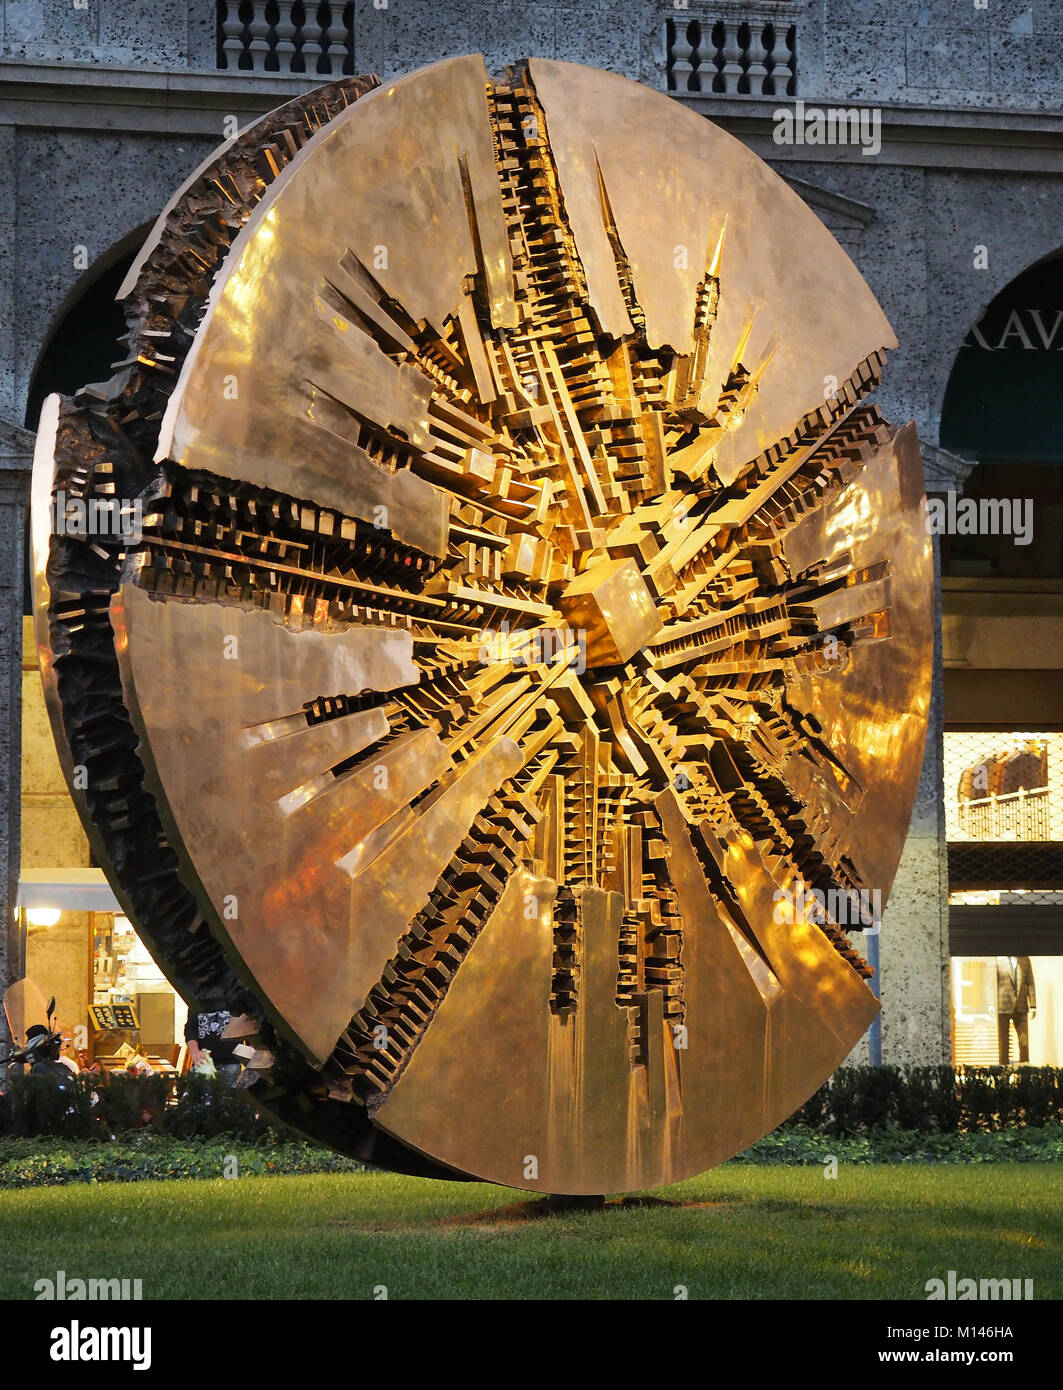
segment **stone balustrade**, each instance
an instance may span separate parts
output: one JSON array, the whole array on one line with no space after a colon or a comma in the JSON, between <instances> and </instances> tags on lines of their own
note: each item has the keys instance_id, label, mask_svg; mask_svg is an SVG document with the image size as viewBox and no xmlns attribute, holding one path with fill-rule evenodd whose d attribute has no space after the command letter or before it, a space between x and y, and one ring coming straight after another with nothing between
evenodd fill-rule
<instances>
[{"instance_id":1,"label":"stone balustrade","mask_svg":"<svg viewBox=\"0 0 1063 1390\"><path fill-rule=\"evenodd\" d=\"M328 76L354 74L354 3L317 3L313 0L219 0L217 7L217 68L253 72L272 72Z\"/></svg>"},{"instance_id":2,"label":"stone balustrade","mask_svg":"<svg viewBox=\"0 0 1063 1390\"><path fill-rule=\"evenodd\" d=\"M797 26L784 20L780 23L758 16L747 18L736 12L713 18L710 12L701 17L689 16L685 9L677 9L675 17L665 21L666 73L668 91L683 93L765 96L794 96L797 84Z\"/></svg>"}]
</instances>

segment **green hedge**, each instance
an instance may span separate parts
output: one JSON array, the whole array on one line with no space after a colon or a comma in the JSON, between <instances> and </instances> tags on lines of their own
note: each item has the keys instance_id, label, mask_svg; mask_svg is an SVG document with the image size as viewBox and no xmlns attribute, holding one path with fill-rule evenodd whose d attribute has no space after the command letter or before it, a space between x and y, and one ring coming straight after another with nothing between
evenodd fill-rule
<instances>
[{"instance_id":1,"label":"green hedge","mask_svg":"<svg viewBox=\"0 0 1063 1390\"><path fill-rule=\"evenodd\" d=\"M222 1135L236 1135L251 1139L265 1136L270 1122L257 1114L247 1091L230 1089L221 1077L207 1078L191 1073L174 1082L174 1103L167 1104L169 1087L165 1078L116 1072L105 1075L82 1074L59 1086L50 1075L17 1074L8 1078L0 1108L0 1134L15 1136L49 1135L107 1140L114 1135L140 1129L181 1137Z\"/></svg>"},{"instance_id":2,"label":"green hedge","mask_svg":"<svg viewBox=\"0 0 1063 1390\"><path fill-rule=\"evenodd\" d=\"M82 1182L96 1183L343 1173L376 1173L357 1161L301 1141L281 1137L272 1131L253 1142L233 1135L217 1135L207 1138L183 1138L140 1131L115 1140L98 1141L66 1138L0 1138L0 1190L59 1185Z\"/></svg>"},{"instance_id":3,"label":"green hedge","mask_svg":"<svg viewBox=\"0 0 1063 1390\"><path fill-rule=\"evenodd\" d=\"M941 1066L862 1066L841 1068L789 1121L829 1135L859 1135L891 1128L926 1134L977 1133L1021 1126L1041 1127L1063 1120L1063 1069L1052 1067L953 1067Z\"/></svg>"},{"instance_id":4,"label":"green hedge","mask_svg":"<svg viewBox=\"0 0 1063 1390\"><path fill-rule=\"evenodd\" d=\"M922 1134L978 1133L1021 1126L1040 1127L1063 1120L1063 1069L1048 1067L989 1067L953 1069L947 1066L842 1067L787 1123L832 1136L860 1135L892 1128ZM61 1091L51 1076L16 1075L9 1078L0 1111L0 1134L19 1136L47 1135L102 1139L139 1129L185 1138L228 1134L254 1140L266 1136L270 1122L255 1111L251 1092L230 1090L221 1078L208 1079L192 1074L176 1081L174 1104L167 1104L167 1084L161 1077L113 1073L75 1077Z\"/></svg>"},{"instance_id":5,"label":"green hedge","mask_svg":"<svg viewBox=\"0 0 1063 1390\"><path fill-rule=\"evenodd\" d=\"M957 1164L1014 1163L1058 1163L1063 1161L1063 1125L1056 1123L1031 1128L1019 1127L976 1133L928 1133L885 1127L860 1135L830 1135L788 1122L729 1161L736 1164L782 1165L823 1164L832 1156L840 1164L876 1165L926 1163Z\"/></svg>"}]
</instances>

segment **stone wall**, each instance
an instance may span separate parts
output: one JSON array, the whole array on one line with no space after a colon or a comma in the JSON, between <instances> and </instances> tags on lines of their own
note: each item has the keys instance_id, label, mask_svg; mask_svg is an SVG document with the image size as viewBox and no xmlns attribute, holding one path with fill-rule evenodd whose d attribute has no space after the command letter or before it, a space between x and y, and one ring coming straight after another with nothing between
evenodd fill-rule
<instances>
[{"instance_id":1,"label":"stone wall","mask_svg":"<svg viewBox=\"0 0 1063 1390\"><path fill-rule=\"evenodd\" d=\"M206 141L83 129L17 129L5 180L16 194L18 214L14 253L21 271L9 291L14 334L0 338L0 358L4 363L0 413L22 421L36 362L62 312L126 249L134 249L175 188L221 138Z\"/></svg>"},{"instance_id":2,"label":"stone wall","mask_svg":"<svg viewBox=\"0 0 1063 1390\"><path fill-rule=\"evenodd\" d=\"M41 870L57 868L85 868L91 865L90 849L60 765L46 708L37 659L32 619L23 618L21 793L22 805L21 870Z\"/></svg>"},{"instance_id":3,"label":"stone wall","mask_svg":"<svg viewBox=\"0 0 1063 1390\"><path fill-rule=\"evenodd\" d=\"M501 75L507 65L524 56L548 57L595 66L637 79L643 76L646 5L642 0L512 0L466 0L460 4L428 5L389 0L388 9L377 9L367 0L355 8L355 59L360 68L389 78L445 57L470 52L483 52L489 70Z\"/></svg>"},{"instance_id":4,"label":"stone wall","mask_svg":"<svg viewBox=\"0 0 1063 1390\"><path fill-rule=\"evenodd\" d=\"M22 564L30 459L30 437L0 420L0 551L4 558L0 566L0 774L0 995L24 973L23 942L14 916L20 864L20 764L21 744ZM5 1017L0 1009L0 1044L8 1041Z\"/></svg>"},{"instance_id":5,"label":"stone wall","mask_svg":"<svg viewBox=\"0 0 1063 1390\"><path fill-rule=\"evenodd\" d=\"M984 0L915 0L810 0L804 25L810 42L822 45L822 91L834 97L933 106L1058 110L1063 94L1063 3L1059 0Z\"/></svg>"},{"instance_id":6,"label":"stone wall","mask_svg":"<svg viewBox=\"0 0 1063 1390\"><path fill-rule=\"evenodd\" d=\"M1063 97L1063 0L679 0L429 0L354 0L354 4L333 3L324 46L339 63L350 51L355 69L391 76L453 54L479 50L496 72L526 53L601 66L661 87L667 86L667 25L684 32L691 21L701 25L708 46L714 24L749 25L755 50L765 23L797 30L798 96L923 106L1055 110ZM1 0L0 59L184 71L216 71L219 50L214 0ZM254 21L243 25L234 0L229 28L231 55L221 57L232 68L242 50L260 71L267 56L279 52L282 72L290 49L322 44L321 26L307 24L293 45L290 0L280 0L280 24L269 25L263 0L252 6ZM350 40L344 21L353 20Z\"/></svg>"},{"instance_id":7,"label":"stone wall","mask_svg":"<svg viewBox=\"0 0 1063 1390\"><path fill-rule=\"evenodd\" d=\"M21 871L86 868L91 864L90 848L63 776L51 731L38 666L32 619L26 616L22 625ZM91 998L91 941L92 913L66 911L53 927L27 926L25 972L45 997L56 996L58 1022L68 1027L85 1022Z\"/></svg>"},{"instance_id":8,"label":"stone wall","mask_svg":"<svg viewBox=\"0 0 1063 1390\"><path fill-rule=\"evenodd\" d=\"M3 0L1 57L45 63L78 63L178 68L215 66L215 5L209 0Z\"/></svg>"}]
</instances>

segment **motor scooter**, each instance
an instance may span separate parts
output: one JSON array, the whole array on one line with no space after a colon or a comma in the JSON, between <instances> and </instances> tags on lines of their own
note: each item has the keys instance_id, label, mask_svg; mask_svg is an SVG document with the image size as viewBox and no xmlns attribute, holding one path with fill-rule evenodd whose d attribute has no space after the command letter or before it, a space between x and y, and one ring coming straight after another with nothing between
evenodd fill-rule
<instances>
[{"instance_id":1,"label":"motor scooter","mask_svg":"<svg viewBox=\"0 0 1063 1390\"><path fill-rule=\"evenodd\" d=\"M4 1093L6 1079L10 1072L10 1068L21 1064L32 1067L40 1063L55 1063L55 1074L61 1085L65 1077L70 1078L72 1074L69 1069L57 1062L62 1036L61 1030L52 1023L55 1009L55 997L51 996L45 1009L46 1024L33 1028L33 1036L28 1038L21 1047L17 1047L0 1058L0 1095ZM7 1007L8 1001L5 995L5 1008L10 1024L16 1011ZM12 1027L13 1036L22 1030Z\"/></svg>"}]
</instances>

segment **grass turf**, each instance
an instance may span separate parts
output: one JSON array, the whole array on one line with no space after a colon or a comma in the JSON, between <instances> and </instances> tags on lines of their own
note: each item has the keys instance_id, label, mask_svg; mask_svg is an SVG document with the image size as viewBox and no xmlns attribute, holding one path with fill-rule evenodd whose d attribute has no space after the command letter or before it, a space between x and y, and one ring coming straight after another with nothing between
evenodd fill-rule
<instances>
[{"instance_id":1,"label":"grass turf","mask_svg":"<svg viewBox=\"0 0 1063 1390\"><path fill-rule=\"evenodd\" d=\"M934 1277L1032 1278L1037 1300L1063 1296L1063 1218L1058 1170L1049 1164L996 1164L981 1166L841 1166L836 1180L826 1180L820 1168L725 1166L627 1205L527 1218L542 1207L531 1195L483 1185L438 1183L379 1173L63 1186L0 1193L0 1297L32 1299L34 1280L65 1270L67 1278L142 1278L144 1298L371 1298L382 1284L392 1299L673 1299L680 1284L692 1299L923 1299L925 1282Z\"/></svg>"}]
</instances>

